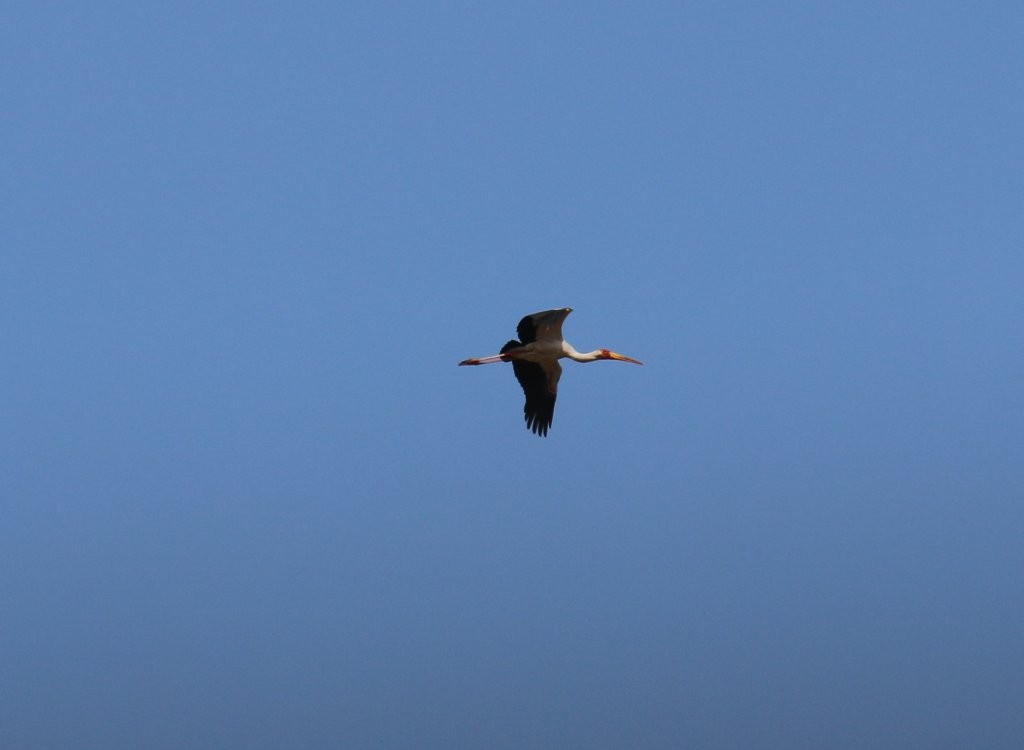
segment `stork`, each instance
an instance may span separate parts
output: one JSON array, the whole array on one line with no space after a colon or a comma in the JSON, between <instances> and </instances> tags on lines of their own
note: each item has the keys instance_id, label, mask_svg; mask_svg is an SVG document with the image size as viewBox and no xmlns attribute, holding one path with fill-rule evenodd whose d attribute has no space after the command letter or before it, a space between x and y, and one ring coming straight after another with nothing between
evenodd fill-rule
<instances>
[{"instance_id":1,"label":"stork","mask_svg":"<svg viewBox=\"0 0 1024 750\"><path fill-rule=\"evenodd\" d=\"M565 358L584 363L602 360L616 360L642 365L642 362L606 349L598 349L584 353L579 352L562 337L562 324L573 308L561 308L526 315L518 324L517 331L520 340L510 340L501 349L499 354L486 357L465 359L459 366L478 365L511 361L515 375L525 394L524 414L527 427L539 436L546 436L552 423L558 384L562 371L558 359Z\"/></svg>"}]
</instances>

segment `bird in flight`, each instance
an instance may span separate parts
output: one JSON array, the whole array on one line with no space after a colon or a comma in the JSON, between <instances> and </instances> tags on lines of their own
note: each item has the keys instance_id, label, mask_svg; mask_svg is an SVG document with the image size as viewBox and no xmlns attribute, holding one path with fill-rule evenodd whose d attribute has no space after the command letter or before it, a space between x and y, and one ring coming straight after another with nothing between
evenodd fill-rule
<instances>
[{"instance_id":1,"label":"bird in flight","mask_svg":"<svg viewBox=\"0 0 1024 750\"><path fill-rule=\"evenodd\" d=\"M552 423L558 384L562 371L558 359L565 358L584 363L602 360L616 360L638 364L642 362L606 349L598 349L581 354L562 338L562 324L573 308L560 308L526 315L518 324L517 331L520 340L510 340L501 349L498 355L463 360L459 366L478 365L511 361L515 375L525 394L524 414L527 427L539 436L546 436Z\"/></svg>"}]
</instances>

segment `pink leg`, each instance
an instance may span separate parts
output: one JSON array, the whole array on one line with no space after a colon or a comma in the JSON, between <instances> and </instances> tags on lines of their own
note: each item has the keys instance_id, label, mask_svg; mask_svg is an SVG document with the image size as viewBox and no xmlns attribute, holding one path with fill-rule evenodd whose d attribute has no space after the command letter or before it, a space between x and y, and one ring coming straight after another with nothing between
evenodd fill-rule
<instances>
[{"instance_id":1,"label":"pink leg","mask_svg":"<svg viewBox=\"0 0 1024 750\"><path fill-rule=\"evenodd\" d=\"M466 359L459 363L459 366L472 365L481 365L485 364L510 361L510 357L506 354L500 354L487 357Z\"/></svg>"}]
</instances>

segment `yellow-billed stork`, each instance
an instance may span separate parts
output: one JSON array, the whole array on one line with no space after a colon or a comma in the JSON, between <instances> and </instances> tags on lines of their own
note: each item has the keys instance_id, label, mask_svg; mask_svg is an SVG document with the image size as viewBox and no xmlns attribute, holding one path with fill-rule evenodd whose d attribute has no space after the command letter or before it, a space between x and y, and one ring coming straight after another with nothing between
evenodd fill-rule
<instances>
[{"instance_id":1,"label":"yellow-billed stork","mask_svg":"<svg viewBox=\"0 0 1024 750\"><path fill-rule=\"evenodd\" d=\"M507 362L512 362L514 373L525 394L524 414L527 427L540 436L546 436L552 423L558 384L562 371L558 359L565 358L584 363L602 360L616 360L638 364L642 362L606 349L598 349L585 353L579 352L563 339L562 324L573 308L564 308L528 314L517 325L518 340L510 340L501 349L499 354L487 357L466 359L459 363L460 366Z\"/></svg>"}]
</instances>

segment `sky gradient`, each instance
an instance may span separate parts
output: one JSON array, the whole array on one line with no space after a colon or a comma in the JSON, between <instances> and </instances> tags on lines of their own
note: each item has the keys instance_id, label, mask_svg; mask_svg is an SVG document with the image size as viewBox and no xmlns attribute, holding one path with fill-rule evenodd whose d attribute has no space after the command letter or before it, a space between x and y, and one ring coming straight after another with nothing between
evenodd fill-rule
<instances>
[{"instance_id":1,"label":"sky gradient","mask_svg":"<svg viewBox=\"0 0 1024 750\"><path fill-rule=\"evenodd\" d=\"M12 3L0 28L4 113L0 120L0 333L5 354L0 371L0 597L0 724L5 746L27 750L147 748L694 748L712 750L1017 750L1024 735L1024 139L1024 7L1017 3L402 3ZM608 347L646 363L566 363L551 435L529 434L511 367L457 368L460 359L496 353L525 313L571 305L564 333L579 351Z\"/></svg>"}]
</instances>

